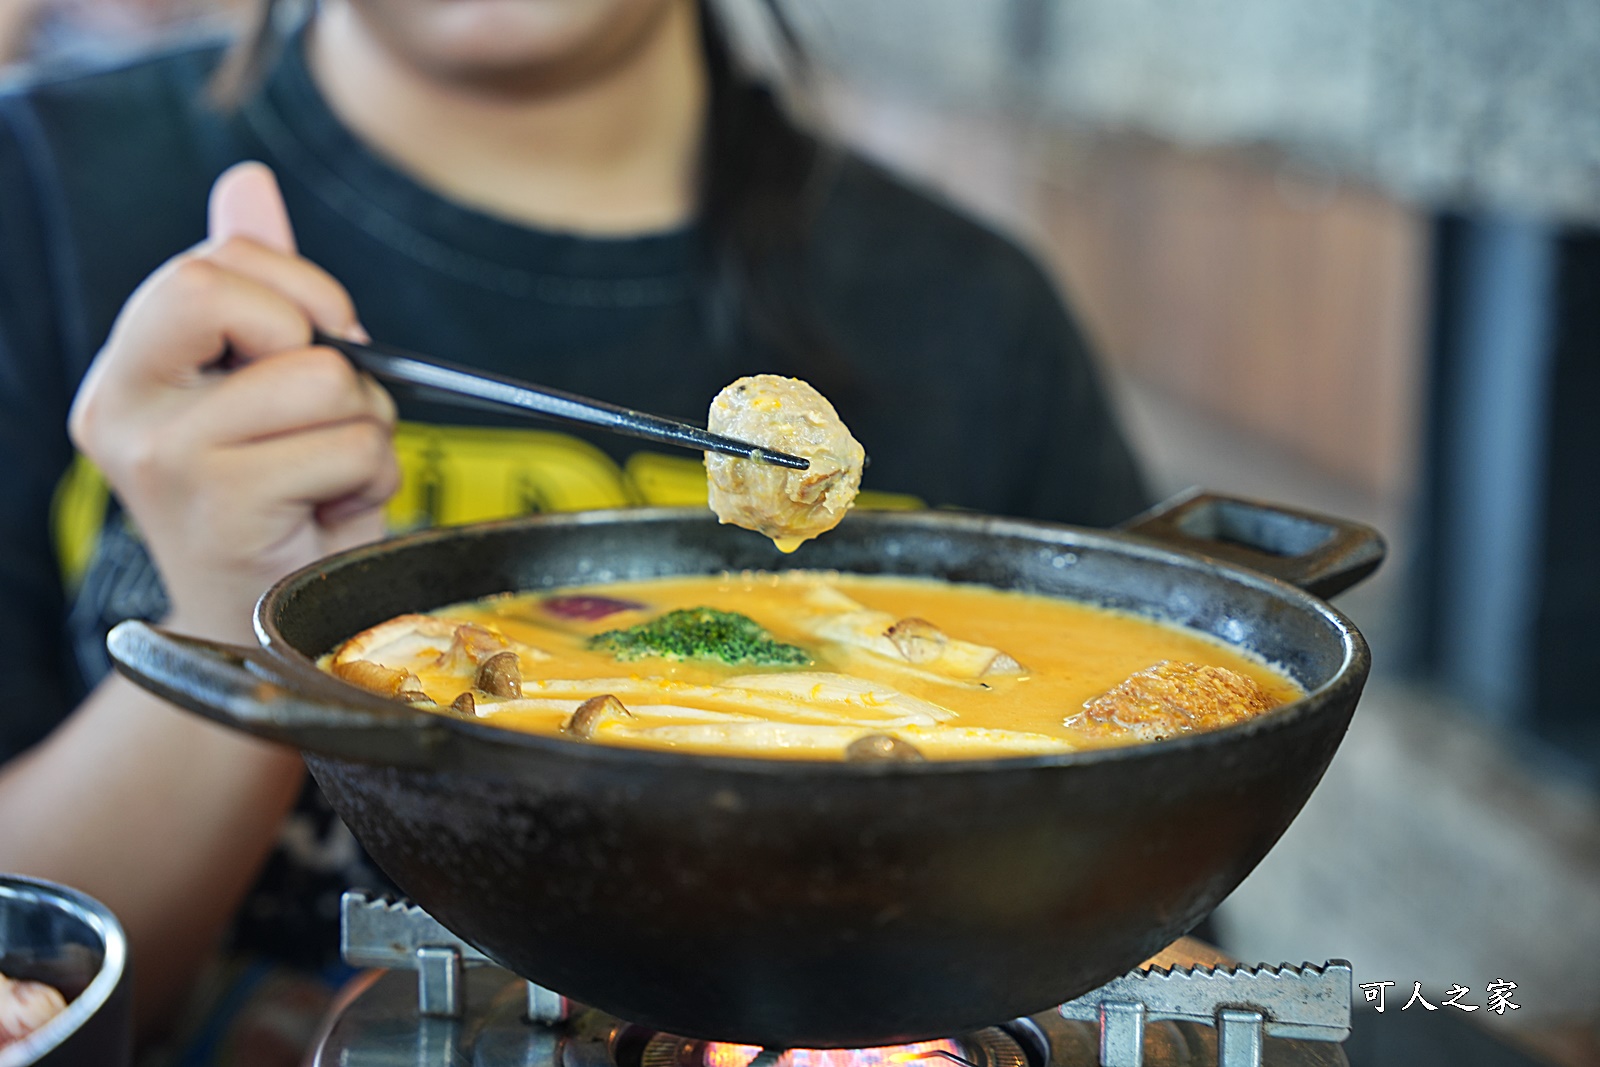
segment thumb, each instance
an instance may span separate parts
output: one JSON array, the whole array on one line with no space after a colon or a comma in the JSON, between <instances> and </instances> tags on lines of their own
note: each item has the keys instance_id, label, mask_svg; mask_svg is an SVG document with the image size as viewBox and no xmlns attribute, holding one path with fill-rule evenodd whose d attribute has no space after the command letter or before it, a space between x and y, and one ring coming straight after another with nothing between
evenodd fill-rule
<instances>
[{"instance_id":1,"label":"thumb","mask_svg":"<svg viewBox=\"0 0 1600 1067\"><path fill-rule=\"evenodd\" d=\"M263 163L250 161L233 165L217 179L211 190L208 208L208 232L211 240L217 242L236 236L245 237L274 250L289 253L296 252L296 244L286 208L272 170Z\"/></svg>"}]
</instances>

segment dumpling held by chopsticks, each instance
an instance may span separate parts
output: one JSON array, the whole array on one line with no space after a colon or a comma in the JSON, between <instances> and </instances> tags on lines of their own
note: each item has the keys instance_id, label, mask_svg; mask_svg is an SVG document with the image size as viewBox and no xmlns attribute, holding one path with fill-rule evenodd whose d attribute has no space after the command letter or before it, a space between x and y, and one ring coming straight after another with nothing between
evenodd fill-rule
<instances>
[{"instance_id":1,"label":"dumpling held by chopsticks","mask_svg":"<svg viewBox=\"0 0 1600 1067\"><path fill-rule=\"evenodd\" d=\"M772 539L780 551L791 552L804 541L834 528L851 506L858 491L866 453L842 422L831 404L807 382L772 374L740 378L720 392L710 406L708 430L809 460L809 469L801 471L710 452L706 454L710 505L721 521L754 530Z\"/></svg>"}]
</instances>

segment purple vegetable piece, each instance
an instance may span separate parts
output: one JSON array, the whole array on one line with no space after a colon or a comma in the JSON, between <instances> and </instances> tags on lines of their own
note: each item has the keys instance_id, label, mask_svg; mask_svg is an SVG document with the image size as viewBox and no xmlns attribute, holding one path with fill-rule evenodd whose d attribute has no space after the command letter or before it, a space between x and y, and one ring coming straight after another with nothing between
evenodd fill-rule
<instances>
[{"instance_id":1,"label":"purple vegetable piece","mask_svg":"<svg viewBox=\"0 0 1600 1067\"><path fill-rule=\"evenodd\" d=\"M645 609L646 605L638 602L599 596L581 595L552 596L541 601L543 608L552 614L565 619L592 621L620 612Z\"/></svg>"}]
</instances>

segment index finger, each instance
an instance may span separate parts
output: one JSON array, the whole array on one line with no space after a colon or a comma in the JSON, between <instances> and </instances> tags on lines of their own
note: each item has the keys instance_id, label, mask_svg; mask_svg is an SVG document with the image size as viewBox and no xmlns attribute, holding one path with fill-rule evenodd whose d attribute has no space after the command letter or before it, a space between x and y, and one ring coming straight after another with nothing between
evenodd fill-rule
<instances>
[{"instance_id":1,"label":"index finger","mask_svg":"<svg viewBox=\"0 0 1600 1067\"><path fill-rule=\"evenodd\" d=\"M298 306L319 330L335 336L363 342L369 338L358 322L352 299L342 285L322 268L296 255L269 248L248 237L232 237L218 244L205 246L198 250L199 256L276 291Z\"/></svg>"},{"instance_id":2,"label":"index finger","mask_svg":"<svg viewBox=\"0 0 1600 1067\"><path fill-rule=\"evenodd\" d=\"M331 275L297 254L296 242L286 206L273 171L263 163L248 160L228 168L214 182L208 202L208 240L196 251L281 292L303 308L319 329L338 336L365 341L348 293Z\"/></svg>"},{"instance_id":3,"label":"index finger","mask_svg":"<svg viewBox=\"0 0 1600 1067\"><path fill-rule=\"evenodd\" d=\"M189 386L202 382L206 368L228 352L248 360L309 344L313 326L301 308L277 289L197 255L187 254L168 262L141 285L119 314L106 343L87 373L81 391L93 394L104 388L134 396L151 387Z\"/></svg>"}]
</instances>

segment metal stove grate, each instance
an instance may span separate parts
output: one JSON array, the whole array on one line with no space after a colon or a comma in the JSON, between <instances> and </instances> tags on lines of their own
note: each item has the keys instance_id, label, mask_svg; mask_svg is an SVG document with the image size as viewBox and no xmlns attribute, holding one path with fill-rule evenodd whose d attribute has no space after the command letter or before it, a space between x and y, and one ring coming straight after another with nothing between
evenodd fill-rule
<instances>
[{"instance_id":1,"label":"metal stove grate","mask_svg":"<svg viewBox=\"0 0 1600 1067\"><path fill-rule=\"evenodd\" d=\"M494 962L473 946L448 931L423 909L404 900L394 900L353 891L344 893L341 902L341 956L349 966L415 970L418 975L418 1013L427 1018L461 1018L465 1011L462 973L465 967L490 966ZM570 1015L570 1005L566 998L531 982L527 983L527 1019L548 1025L564 1021Z\"/></svg>"},{"instance_id":2,"label":"metal stove grate","mask_svg":"<svg viewBox=\"0 0 1600 1067\"><path fill-rule=\"evenodd\" d=\"M1058 1008L1062 1019L1098 1025L1100 1067L1143 1067L1146 1025L1161 1021L1215 1026L1218 1067L1261 1067L1266 1036L1316 1042L1343 1042L1350 1031L1352 982L1350 964L1340 959L1321 964L1217 968L1204 966L1160 968L1131 972ZM409 903L350 892L342 900L341 953L350 966L416 970L419 1014L425 1018L461 1018L465 1010L463 969L493 964L480 951L448 931L422 909ZM568 1020L572 1005L558 994L528 982L525 1017L532 1022L551 1026ZM764 1049L750 1067L776 1062L777 1052Z\"/></svg>"},{"instance_id":3,"label":"metal stove grate","mask_svg":"<svg viewBox=\"0 0 1600 1067\"><path fill-rule=\"evenodd\" d=\"M1349 962L1335 959L1320 966L1311 964L1224 968L1202 966L1159 968L1129 973L1058 1008L1063 1018L1100 1024L1100 1067L1142 1067L1145 1024L1160 1020L1215 1025L1220 1067L1261 1067L1264 1036L1323 1042L1343 1042L1350 1033L1352 974Z\"/></svg>"}]
</instances>

